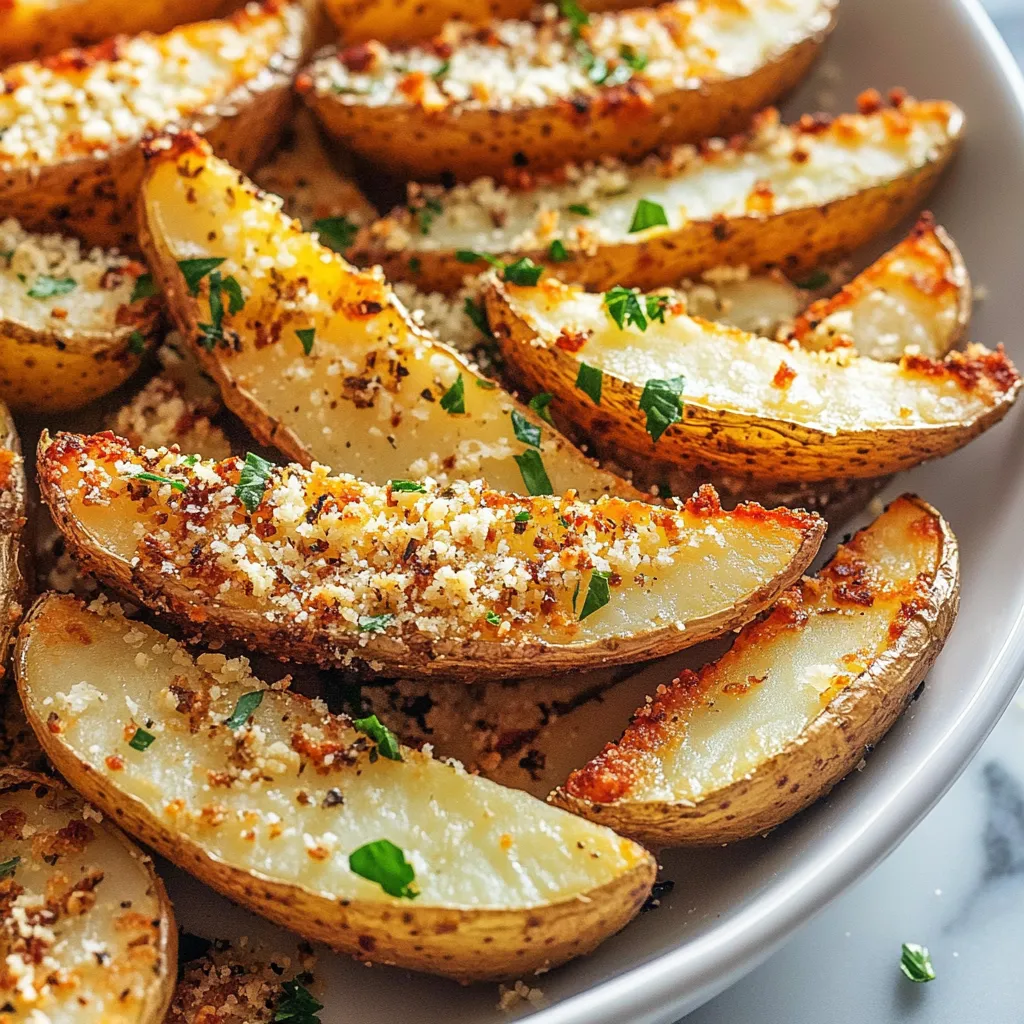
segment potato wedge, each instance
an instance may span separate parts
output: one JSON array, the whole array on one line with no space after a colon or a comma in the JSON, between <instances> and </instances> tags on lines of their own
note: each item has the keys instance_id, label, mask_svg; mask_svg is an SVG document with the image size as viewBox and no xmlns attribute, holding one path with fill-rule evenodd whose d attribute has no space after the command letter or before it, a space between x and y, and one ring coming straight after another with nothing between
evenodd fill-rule
<instances>
[{"instance_id":1,"label":"potato wedge","mask_svg":"<svg viewBox=\"0 0 1024 1024\"><path fill-rule=\"evenodd\" d=\"M277 201L243 180L236 169L212 156L201 140L179 136L173 148L154 152L142 190L140 241L153 264L175 322L219 385L226 405L242 419L257 438L306 466L315 461L377 484L393 479L486 480L493 489L530 493L518 459L540 457L555 494L574 487L587 500L611 493L639 497L625 482L601 470L531 411L413 324L379 272L358 272L283 214ZM193 289L187 286L179 260L223 260L216 273L237 283L245 305L222 313L219 331L211 332L210 276Z\"/></svg>"},{"instance_id":2,"label":"potato wedge","mask_svg":"<svg viewBox=\"0 0 1024 1024\"><path fill-rule=\"evenodd\" d=\"M337 28L341 42L347 45L374 40L386 43L409 42L434 36L451 20L456 19L472 25L484 25L499 19L520 19L528 17L535 6L534 0L432 0L428 3L411 3L407 0L323 0L326 10ZM585 0L578 6L590 12L621 9L636 5L630 0Z\"/></svg>"},{"instance_id":3,"label":"potato wedge","mask_svg":"<svg viewBox=\"0 0 1024 1024\"><path fill-rule=\"evenodd\" d=\"M366 229L357 239L349 258L360 264L381 263L390 280L413 279L421 289L450 292L458 288L466 275L488 269L485 260L472 261L471 251L492 254L509 262L526 255L562 279L602 291L617 285L649 289L673 285L715 267L745 265L753 273L773 266L797 275L852 251L889 228L923 200L956 149L963 131L963 113L948 102L921 102L896 96L899 106L883 109L876 95L861 98L861 112L829 119L806 117L794 125L780 127L776 111L764 111L747 138L676 149L666 158L652 157L638 165L569 166L554 176L523 177L523 185L509 189L485 180L452 189L420 188L410 192L410 205ZM577 155L571 145L562 152Z\"/></svg>"},{"instance_id":4,"label":"potato wedge","mask_svg":"<svg viewBox=\"0 0 1024 1024\"><path fill-rule=\"evenodd\" d=\"M238 0L188 0L184 4L176 0L17 0L0 6L0 64L37 59L67 48L85 46L119 35L132 35L146 31L163 33L184 22L193 22L218 17L238 5Z\"/></svg>"},{"instance_id":5,"label":"potato wedge","mask_svg":"<svg viewBox=\"0 0 1024 1024\"><path fill-rule=\"evenodd\" d=\"M88 568L111 586L214 638L232 637L283 658L317 664L365 662L375 671L397 676L410 672L470 681L537 675L651 659L735 628L764 608L808 566L821 542L825 523L813 514L748 505L723 513L712 488L705 488L682 508L672 510L610 497L588 504L569 492L564 498L510 496L473 483L393 482L381 488L347 476L330 477L323 466L275 468L254 457L209 464L171 453L138 454L112 435L43 434L39 451L40 489L59 527Z\"/></svg>"},{"instance_id":6,"label":"potato wedge","mask_svg":"<svg viewBox=\"0 0 1024 1024\"><path fill-rule=\"evenodd\" d=\"M19 435L9 411L0 401L0 666L5 665L12 633L23 611L23 604L27 591L22 544L22 534L26 523L27 505L27 485Z\"/></svg>"},{"instance_id":7,"label":"potato wedge","mask_svg":"<svg viewBox=\"0 0 1024 1024\"><path fill-rule=\"evenodd\" d=\"M652 7L578 18L560 17L552 6L538 14L539 21L499 21L484 29L452 21L430 43L390 49L380 43L321 51L297 84L329 133L362 156L401 175L426 180L450 174L460 181L526 166L533 170L564 165L567 153L579 161L611 156L638 159L662 145L696 141L741 130L756 111L790 89L806 72L833 24L836 0L785 0L767 7L714 0L677 0Z\"/></svg>"},{"instance_id":8,"label":"potato wedge","mask_svg":"<svg viewBox=\"0 0 1024 1024\"><path fill-rule=\"evenodd\" d=\"M310 17L302 0L268 0L246 7L228 18L183 26L163 35L120 36L87 50L67 50L42 62L27 62L7 68L0 78L0 208L29 228L70 230L92 244L130 248L135 236L134 200L143 174L144 159L138 143L147 133L182 124L209 136L216 149L242 168L252 168L271 151L292 107L291 80L307 49ZM56 130L49 111L58 103L66 114Z\"/></svg>"},{"instance_id":9,"label":"potato wedge","mask_svg":"<svg viewBox=\"0 0 1024 1024\"><path fill-rule=\"evenodd\" d=\"M899 361L908 348L929 359L942 359L962 338L971 317L972 293L968 272L956 244L929 214L923 214L910 235L833 296L817 300L798 318L788 336L805 348L833 350L844 345L853 345L861 354L874 359Z\"/></svg>"},{"instance_id":10,"label":"potato wedge","mask_svg":"<svg viewBox=\"0 0 1024 1024\"><path fill-rule=\"evenodd\" d=\"M328 151L311 111L299 110L269 161L252 174L253 180L260 188L279 196L284 200L283 211L290 217L300 220L307 231L317 230L316 221L342 217L352 229L376 219L378 213L356 183L351 161ZM339 224L336 229L345 230L344 225Z\"/></svg>"},{"instance_id":11,"label":"potato wedge","mask_svg":"<svg viewBox=\"0 0 1024 1024\"><path fill-rule=\"evenodd\" d=\"M25 231L15 219L0 220L0 397L15 409L38 413L76 409L120 386L138 367L161 322L159 301L144 296L133 301L136 283L147 268L113 250L84 249L76 239L56 234L38 234Z\"/></svg>"},{"instance_id":12,"label":"potato wedge","mask_svg":"<svg viewBox=\"0 0 1024 1024\"><path fill-rule=\"evenodd\" d=\"M377 731L373 742L348 720L288 691L266 689L242 660L202 654L196 662L182 646L148 626L124 620L108 605L88 609L70 597L43 597L26 620L18 650L18 679L29 716L54 762L97 805L174 862L234 900L311 939L321 940L358 958L475 980L543 969L587 952L626 923L640 908L654 880L655 861L644 849L606 829L398 745ZM369 874L349 866L352 852L386 839L413 871ZM98 697L70 708L57 705L57 694L73 676ZM141 730L153 738L142 751L128 743Z\"/></svg>"},{"instance_id":13,"label":"potato wedge","mask_svg":"<svg viewBox=\"0 0 1024 1024\"><path fill-rule=\"evenodd\" d=\"M72 791L53 778L9 768L0 770L0 917L0 953L6 965L0 976L0 1013L5 1021L46 1021L50 1024L80 1024L85 1020L116 1024L161 1024L173 994L176 964L177 933L171 904L150 858Z\"/></svg>"},{"instance_id":14,"label":"potato wedge","mask_svg":"<svg viewBox=\"0 0 1024 1024\"><path fill-rule=\"evenodd\" d=\"M744 628L727 654L698 673L686 671L638 711L622 738L576 772L550 798L553 802L655 845L716 844L742 839L773 828L825 794L860 762L900 715L941 650L956 617L959 594L959 561L955 537L937 511L916 497L904 496L846 545L818 575L795 586L765 618Z\"/></svg>"},{"instance_id":15,"label":"potato wedge","mask_svg":"<svg viewBox=\"0 0 1024 1024\"><path fill-rule=\"evenodd\" d=\"M605 450L618 452L619 461L661 459L688 469L697 467L764 480L880 477L958 449L1004 416L1020 392L1020 378L1001 348L993 352L975 344L940 361L908 353L896 364L866 358L848 347L835 352L812 352L687 316L654 295L644 296L622 289L599 296L549 278L534 287L511 285L492 275L486 294L489 321L506 357L526 386L555 393L552 414L569 419L591 438L599 455ZM601 405L576 384L583 371L602 383Z\"/></svg>"}]
</instances>

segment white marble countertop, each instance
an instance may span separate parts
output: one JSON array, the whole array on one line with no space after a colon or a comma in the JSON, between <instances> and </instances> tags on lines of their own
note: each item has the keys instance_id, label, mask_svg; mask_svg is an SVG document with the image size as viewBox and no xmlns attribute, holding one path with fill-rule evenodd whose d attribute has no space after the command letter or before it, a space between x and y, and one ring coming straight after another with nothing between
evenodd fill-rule
<instances>
[{"instance_id":1,"label":"white marble countertop","mask_svg":"<svg viewBox=\"0 0 1024 1024\"><path fill-rule=\"evenodd\" d=\"M1015 1024L1024 1020L1021 980L1024 961L1024 688L979 753L955 785L909 837L879 868L835 901L762 966L725 993L686 1018L685 1024L930 1024ZM1024 0L983 0L1018 59L1024 65ZM938 978L929 984L911 984L898 970L902 942L917 942L929 948Z\"/></svg>"}]
</instances>

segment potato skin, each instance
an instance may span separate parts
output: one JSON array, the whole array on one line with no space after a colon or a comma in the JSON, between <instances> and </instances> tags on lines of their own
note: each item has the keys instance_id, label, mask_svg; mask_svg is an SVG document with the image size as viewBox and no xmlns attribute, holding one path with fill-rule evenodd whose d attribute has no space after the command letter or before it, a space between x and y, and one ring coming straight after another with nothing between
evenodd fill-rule
<instances>
[{"instance_id":1,"label":"potato skin","mask_svg":"<svg viewBox=\"0 0 1024 1024\"><path fill-rule=\"evenodd\" d=\"M6 663L7 653L13 631L24 610L23 604L28 592L21 535L26 523L27 505L27 486L19 436L9 410L0 401L0 666Z\"/></svg>"},{"instance_id":2,"label":"potato skin","mask_svg":"<svg viewBox=\"0 0 1024 1024\"><path fill-rule=\"evenodd\" d=\"M786 749L760 764L751 773L695 802L625 801L597 804L570 794L560 787L548 797L550 802L652 846L719 845L751 837L777 826L822 797L855 768L869 748L878 742L903 712L942 649L956 618L959 605L960 574L958 544L948 524L932 506L912 495L908 499L932 518L940 539L938 564L928 604L913 611L897 641L885 650L853 684L841 691Z\"/></svg>"},{"instance_id":3,"label":"potato skin","mask_svg":"<svg viewBox=\"0 0 1024 1024\"><path fill-rule=\"evenodd\" d=\"M702 82L699 88L678 89L642 98L630 84L604 89L596 100L563 101L540 107L523 106L505 111L454 107L428 113L417 105L372 106L346 103L308 91L305 98L329 134L366 159L389 168L393 173L423 181L437 181L445 174L465 182L485 175L497 177L516 165L538 171L563 165L568 154L575 163L614 155L634 162L661 146L697 142L708 137L733 134L746 126L754 113L790 90L803 78L835 22L834 10L829 24L746 76Z\"/></svg>"},{"instance_id":4,"label":"potato skin","mask_svg":"<svg viewBox=\"0 0 1024 1024\"><path fill-rule=\"evenodd\" d=\"M142 147L128 142L101 156L88 156L39 166L0 168L0 202L6 215L16 217L27 229L71 232L88 243L137 253L135 204L146 166ZM230 94L213 109L186 119L189 127L207 138L217 153L246 172L270 155L293 110L292 79L311 42L311 19L303 2L296 7L302 12L297 36L287 42L295 55L282 55L274 66Z\"/></svg>"}]
</instances>

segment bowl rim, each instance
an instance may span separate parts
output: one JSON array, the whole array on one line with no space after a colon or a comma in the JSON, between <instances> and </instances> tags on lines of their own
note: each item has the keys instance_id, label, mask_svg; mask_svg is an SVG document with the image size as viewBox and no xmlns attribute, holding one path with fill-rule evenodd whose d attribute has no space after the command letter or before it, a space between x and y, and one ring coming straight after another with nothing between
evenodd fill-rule
<instances>
[{"instance_id":1,"label":"bowl rim","mask_svg":"<svg viewBox=\"0 0 1024 1024\"><path fill-rule=\"evenodd\" d=\"M714 997L768 958L805 922L887 856L913 829L951 787L998 722L1024 678L1024 608L1022 604L990 667L958 714L934 740L913 771L898 779L871 811L854 835L827 839L810 856L799 874L791 874L705 933L653 959L531 1015L529 1024L649 1024L672 1020ZM980 0L951 0L992 61L994 78L1001 80L1009 101L1016 105L1019 124L1024 125L1024 75Z\"/></svg>"}]
</instances>

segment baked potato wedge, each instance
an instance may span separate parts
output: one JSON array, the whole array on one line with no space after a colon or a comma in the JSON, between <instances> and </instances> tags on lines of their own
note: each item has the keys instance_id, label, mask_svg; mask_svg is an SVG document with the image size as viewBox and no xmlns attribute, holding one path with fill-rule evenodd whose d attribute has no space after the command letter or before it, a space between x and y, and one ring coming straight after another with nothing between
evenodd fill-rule
<instances>
[{"instance_id":1,"label":"baked potato wedge","mask_svg":"<svg viewBox=\"0 0 1024 1024\"><path fill-rule=\"evenodd\" d=\"M286 690L268 688L249 672L247 661L208 653L194 660L184 647L146 625L126 620L110 604L86 607L72 598L51 595L39 601L24 625L18 647L18 679L30 718L54 762L96 805L154 848L213 888L299 934L359 957L471 980L508 976L545 968L587 952L624 925L641 907L655 877L655 861L643 848L599 826L399 745L378 721L354 723ZM61 707L57 694L73 677L97 699Z\"/></svg>"},{"instance_id":2,"label":"baked potato wedge","mask_svg":"<svg viewBox=\"0 0 1024 1024\"><path fill-rule=\"evenodd\" d=\"M328 150L314 117L308 109L300 109L284 132L278 147L269 160L253 173L253 181L262 189L282 197L284 214L300 221L307 231L328 229L342 248L348 247L348 233L354 233L356 227L374 221L378 212L357 185L350 159Z\"/></svg>"},{"instance_id":3,"label":"baked potato wedge","mask_svg":"<svg viewBox=\"0 0 1024 1024\"><path fill-rule=\"evenodd\" d=\"M369 160L407 177L430 181L449 174L462 181L524 167L534 170L564 165L568 153L580 161L612 156L636 160L663 145L696 141L741 130L755 112L789 90L806 72L833 24L836 0L787 0L767 6L732 3L727 0L678 0L614 13L587 15L575 7L564 17L552 5L538 12L538 21L498 21L483 29L452 21L431 41L392 49L378 42L321 51L297 83L329 134Z\"/></svg>"},{"instance_id":4,"label":"baked potato wedge","mask_svg":"<svg viewBox=\"0 0 1024 1024\"><path fill-rule=\"evenodd\" d=\"M938 360L908 353L897 363L876 361L847 346L835 352L812 352L685 315L665 296L616 288L600 296L549 278L532 287L509 284L492 274L486 293L489 322L504 354L526 386L553 393L552 415L566 418L591 439L599 456L606 450L618 453L619 461L661 459L688 470L696 468L766 480L879 477L956 450L1002 419L1020 392L1021 380L1001 347L994 352L976 344Z\"/></svg>"},{"instance_id":5,"label":"baked potato wedge","mask_svg":"<svg viewBox=\"0 0 1024 1024\"><path fill-rule=\"evenodd\" d=\"M275 467L252 455L213 464L168 451L137 453L113 435L42 435L39 452L40 491L72 549L102 581L213 639L234 638L283 658L315 664L362 664L393 677L411 673L468 681L540 675L652 659L735 628L764 608L807 568L821 542L825 523L814 514L746 505L725 513L709 487L679 508L664 508L610 497L587 503L570 491L563 497L521 497L488 490L481 483L392 481L384 488L315 468Z\"/></svg>"},{"instance_id":6,"label":"baked potato wedge","mask_svg":"<svg viewBox=\"0 0 1024 1024\"><path fill-rule=\"evenodd\" d=\"M766 617L745 627L727 654L697 673L686 671L639 710L622 738L573 774L550 798L555 803L655 845L718 844L746 838L774 827L824 795L859 763L902 713L941 650L956 617L959 594L959 565L956 539L938 512L915 496L903 496L872 524L838 549L834 558L817 576L792 587Z\"/></svg>"},{"instance_id":7,"label":"baked potato wedge","mask_svg":"<svg viewBox=\"0 0 1024 1024\"><path fill-rule=\"evenodd\" d=\"M951 103L896 97L897 106L883 107L877 94L861 96L859 114L805 117L793 125L780 125L776 110L764 111L747 137L675 149L666 157L653 156L638 165L569 166L553 175L527 176L514 189L483 180L448 190L432 187L410 188L409 205L362 231L349 256L358 264L381 264L390 280L411 279L423 290L449 292L458 288L466 275L488 270L488 262L471 254L483 253L509 262L527 256L561 278L600 291L619 285L648 289L674 285L714 267L744 265L753 273L775 266L796 277L850 252L891 227L922 201L955 151L963 131L963 113ZM562 153L577 155L576 147L566 146Z\"/></svg>"},{"instance_id":8,"label":"baked potato wedge","mask_svg":"<svg viewBox=\"0 0 1024 1024\"><path fill-rule=\"evenodd\" d=\"M227 18L182 26L162 35L144 33L131 37L117 37L85 50L66 50L41 62L26 62L6 68L0 78L0 208L29 228L71 231L92 244L131 249L135 233L134 201L145 166L139 140L156 130L184 125L210 137L216 149L241 168L255 167L272 150L292 108L292 78L307 49L311 18L302 0L267 0L262 4L250 4ZM65 115L59 124L50 119L52 108L59 105Z\"/></svg>"},{"instance_id":9,"label":"baked potato wedge","mask_svg":"<svg viewBox=\"0 0 1024 1024\"><path fill-rule=\"evenodd\" d=\"M831 350L848 344L872 359L899 361L909 348L930 359L941 359L961 341L971 317L972 293L969 275L959 250L947 232L935 223L931 214L923 214L911 234L834 295L812 303L796 320L788 336L805 348Z\"/></svg>"},{"instance_id":10,"label":"baked potato wedge","mask_svg":"<svg viewBox=\"0 0 1024 1024\"><path fill-rule=\"evenodd\" d=\"M8 649L13 631L22 614L27 587L23 560L22 537L27 515L27 485L19 435L9 411L0 401L0 667L6 664Z\"/></svg>"},{"instance_id":11,"label":"baked potato wedge","mask_svg":"<svg viewBox=\"0 0 1024 1024\"><path fill-rule=\"evenodd\" d=\"M121 385L138 367L161 323L159 301L152 297L136 297L137 282L147 269L140 263L111 250L83 248L77 239L57 234L39 234L26 231L13 217L0 222L0 397L15 409L41 413L79 408Z\"/></svg>"},{"instance_id":12,"label":"baked potato wedge","mask_svg":"<svg viewBox=\"0 0 1024 1024\"><path fill-rule=\"evenodd\" d=\"M52 777L6 768L0 772L0 952L6 968L0 975L0 1012L4 1021L46 1021L52 1024L80 1024L85 1020L116 1024L162 1024L175 984L177 935L172 906L149 858L74 792ZM73 703L87 685L83 681L64 695Z\"/></svg>"},{"instance_id":13,"label":"baked potato wedge","mask_svg":"<svg viewBox=\"0 0 1024 1024\"><path fill-rule=\"evenodd\" d=\"M308 467L313 461L381 485L392 479L486 480L493 489L533 494L526 461L541 460L554 494L573 487L587 500L611 493L639 497L625 482L599 469L533 412L415 325L380 273L357 271L283 213L277 200L260 192L198 139L180 135L170 149L155 148L140 197L140 241L154 268L175 321L221 389L224 401L260 440ZM213 264L218 269L192 287L185 273ZM219 282L234 282L240 302L224 303Z\"/></svg>"},{"instance_id":14,"label":"baked potato wedge","mask_svg":"<svg viewBox=\"0 0 1024 1024\"><path fill-rule=\"evenodd\" d=\"M0 65L40 58L68 48L85 46L119 35L133 35L145 31L163 33L184 22L194 22L221 16L238 4L238 0L189 0L184 4L174 0L33 0L13 0L0 6Z\"/></svg>"},{"instance_id":15,"label":"baked potato wedge","mask_svg":"<svg viewBox=\"0 0 1024 1024\"><path fill-rule=\"evenodd\" d=\"M484 25L497 20L527 18L536 4L531 0L432 0L428 3L405 0L324 0L324 7L337 28L341 42L346 45L374 40L386 43L407 42L433 37L451 20L455 19L473 25ZM630 0L585 0L579 6L589 12L620 9L636 5Z\"/></svg>"}]
</instances>

